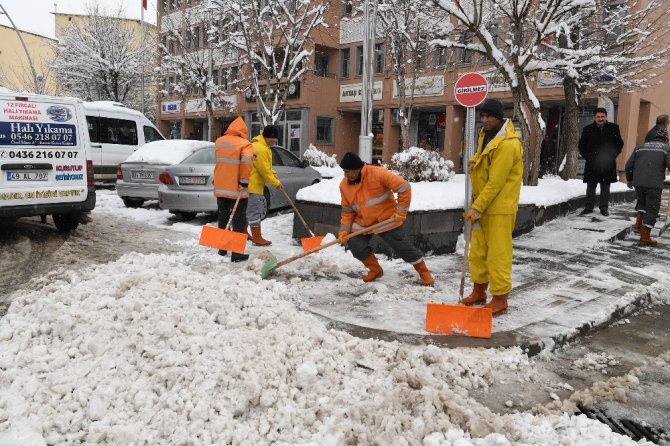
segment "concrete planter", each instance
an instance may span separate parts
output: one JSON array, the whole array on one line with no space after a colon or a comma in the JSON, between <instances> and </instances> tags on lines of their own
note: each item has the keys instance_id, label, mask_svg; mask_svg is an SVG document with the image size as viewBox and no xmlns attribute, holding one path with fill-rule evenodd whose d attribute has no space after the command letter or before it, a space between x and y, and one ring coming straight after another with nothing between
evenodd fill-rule
<instances>
[{"instance_id":1,"label":"concrete planter","mask_svg":"<svg viewBox=\"0 0 670 446\"><path fill-rule=\"evenodd\" d=\"M403 227L411 242L425 253L442 254L454 252L458 238L463 231L463 209L458 209L423 211L410 213ZM568 201L546 207L538 207L534 205L519 205L514 233L514 237L530 232L535 227L584 207L586 197L582 196ZM338 234L340 218L340 206L313 202L297 201L296 206L302 214L308 225L316 235L324 235L328 233ZM612 203L627 202L635 201L635 192L630 190L625 192L612 192L610 199ZM293 237L299 239L310 235L297 217L293 220ZM393 256L391 249L378 238L374 238L372 242L375 252Z\"/></svg>"}]
</instances>

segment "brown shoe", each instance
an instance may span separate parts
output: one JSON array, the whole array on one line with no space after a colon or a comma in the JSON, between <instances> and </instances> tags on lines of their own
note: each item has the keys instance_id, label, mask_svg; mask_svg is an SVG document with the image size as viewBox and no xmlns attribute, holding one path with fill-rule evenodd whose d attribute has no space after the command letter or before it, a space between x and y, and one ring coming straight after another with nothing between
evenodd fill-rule
<instances>
[{"instance_id":1,"label":"brown shoe","mask_svg":"<svg viewBox=\"0 0 670 446\"><path fill-rule=\"evenodd\" d=\"M272 242L264 239L261 234L261 227L259 226L257 227L251 227L252 237L252 241L253 245L258 246L268 246L272 244Z\"/></svg>"},{"instance_id":2,"label":"brown shoe","mask_svg":"<svg viewBox=\"0 0 670 446\"><path fill-rule=\"evenodd\" d=\"M651 238L651 229L643 224L640 229L640 237L639 246L646 246L653 247L657 246L657 241Z\"/></svg>"},{"instance_id":3,"label":"brown shoe","mask_svg":"<svg viewBox=\"0 0 670 446\"><path fill-rule=\"evenodd\" d=\"M640 228L641 228L644 216L644 213L640 212L637 212L637 215L635 224L633 228L633 232L637 234L640 234Z\"/></svg>"},{"instance_id":4,"label":"brown shoe","mask_svg":"<svg viewBox=\"0 0 670 446\"><path fill-rule=\"evenodd\" d=\"M482 303L486 303L487 297L486 291L489 283L484 283L480 284L475 282L473 285L473 289L470 295L464 298L461 303L467 306Z\"/></svg>"},{"instance_id":5,"label":"brown shoe","mask_svg":"<svg viewBox=\"0 0 670 446\"><path fill-rule=\"evenodd\" d=\"M424 261L422 261L414 266L415 270L418 272L423 286L434 286L434 280Z\"/></svg>"},{"instance_id":6,"label":"brown shoe","mask_svg":"<svg viewBox=\"0 0 670 446\"><path fill-rule=\"evenodd\" d=\"M379 264L375 254L371 254L366 258L361 261L369 270L367 274L360 278L365 282L372 282L378 278L383 276L383 270Z\"/></svg>"},{"instance_id":7,"label":"brown shoe","mask_svg":"<svg viewBox=\"0 0 670 446\"><path fill-rule=\"evenodd\" d=\"M508 305L507 300L509 293L502 295L494 295L492 299L488 304L483 307L486 308L492 308L492 315L495 316L505 313L508 309Z\"/></svg>"}]
</instances>

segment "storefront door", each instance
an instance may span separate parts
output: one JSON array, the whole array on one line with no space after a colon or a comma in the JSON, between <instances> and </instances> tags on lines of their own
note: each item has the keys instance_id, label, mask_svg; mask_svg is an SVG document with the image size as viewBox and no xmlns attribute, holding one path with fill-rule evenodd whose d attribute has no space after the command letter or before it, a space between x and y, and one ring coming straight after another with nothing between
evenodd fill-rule
<instances>
[{"instance_id":1,"label":"storefront door","mask_svg":"<svg viewBox=\"0 0 670 446\"><path fill-rule=\"evenodd\" d=\"M285 148L295 155L299 157L301 156L302 138L302 122L296 122L288 121L286 124L287 128Z\"/></svg>"}]
</instances>

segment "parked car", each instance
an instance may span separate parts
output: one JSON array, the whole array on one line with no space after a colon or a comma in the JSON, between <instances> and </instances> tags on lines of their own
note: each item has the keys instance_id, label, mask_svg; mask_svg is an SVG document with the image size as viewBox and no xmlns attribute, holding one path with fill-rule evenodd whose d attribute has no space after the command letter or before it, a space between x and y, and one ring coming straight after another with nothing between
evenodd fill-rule
<instances>
[{"instance_id":1,"label":"parked car","mask_svg":"<svg viewBox=\"0 0 670 446\"><path fill-rule=\"evenodd\" d=\"M122 163L117 166L117 176L116 191L127 207L140 207L145 201L158 199L159 174L168 166L182 161L193 153L204 149L213 153L214 144L206 141L188 140L161 140L145 144Z\"/></svg>"},{"instance_id":2,"label":"parked car","mask_svg":"<svg viewBox=\"0 0 670 446\"><path fill-rule=\"evenodd\" d=\"M179 163L165 168L164 172L159 175L161 184L158 189L159 206L163 209L167 209L172 213L179 215L184 219L193 219L198 212L217 212L217 204L213 184L215 157L214 150L208 149L201 149ZM298 191L302 188L320 182L321 176L317 171L310 167L306 160L302 161L294 155L281 147L272 146L273 166L288 195L294 200ZM265 204L261 218L265 218L269 211L284 207L291 206L282 192L271 187L266 187L264 194Z\"/></svg>"}]
</instances>

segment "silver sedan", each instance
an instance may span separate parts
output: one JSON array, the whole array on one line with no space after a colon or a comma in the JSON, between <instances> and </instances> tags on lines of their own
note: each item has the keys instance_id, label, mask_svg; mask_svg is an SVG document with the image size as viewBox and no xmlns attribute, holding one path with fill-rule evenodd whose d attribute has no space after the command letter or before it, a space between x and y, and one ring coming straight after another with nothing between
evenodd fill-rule
<instances>
[{"instance_id":1,"label":"silver sedan","mask_svg":"<svg viewBox=\"0 0 670 446\"><path fill-rule=\"evenodd\" d=\"M217 212L217 204L213 184L215 157L214 152L211 148L197 151L180 163L166 167L159 177L161 184L158 189L159 206L163 209L167 209L185 220L192 219L198 212ZM316 183L321 180L321 174L309 166L306 160L302 161L290 152L280 147L272 146L273 168L289 196L294 200L299 189ZM266 186L264 193L265 201L262 218L270 211L291 205L281 191Z\"/></svg>"},{"instance_id":2,"label":"silver sedan","mask_svg":"<svg viewBox=\"0 0 670 446\"><path fill-rule=\"evenodd\" d=\"M215 144L205 141L183 140L161 140L147 143L130 156L124 162L117 166L117 174L116 191L127 207L140 207L145 201L158 199L159 176L165 167L183 160L195 152L207 147L211 152Z\"/></svg>"}]
</instances>

